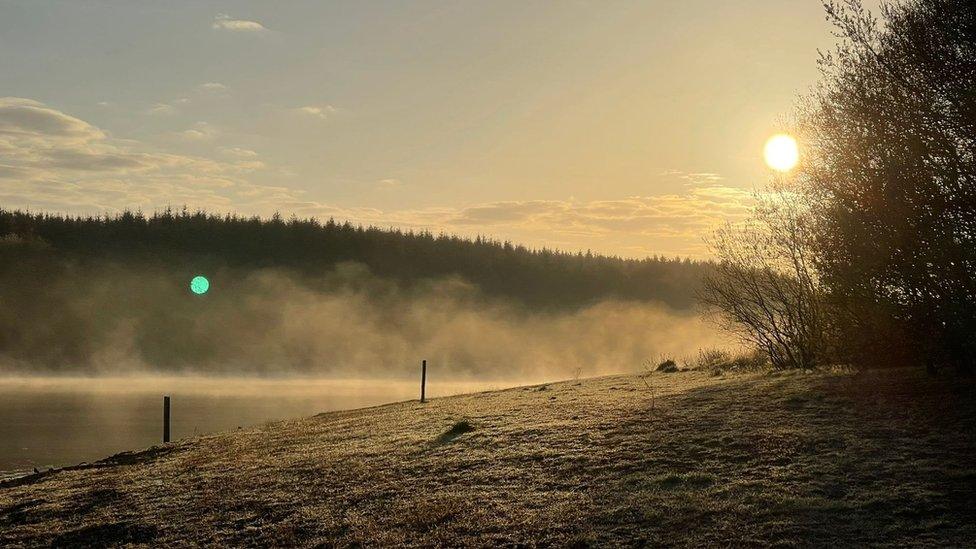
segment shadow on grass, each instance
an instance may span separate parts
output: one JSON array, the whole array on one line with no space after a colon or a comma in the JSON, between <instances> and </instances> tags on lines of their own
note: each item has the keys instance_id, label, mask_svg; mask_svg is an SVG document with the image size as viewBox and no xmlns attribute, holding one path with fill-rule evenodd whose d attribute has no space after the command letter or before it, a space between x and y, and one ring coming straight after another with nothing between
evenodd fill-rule
<instances>
[{"instance_id":1,"label":"shadow on grass","mask_svg":"<svg viewBox=\"0 0 976 549\"><path fill-rule=\"evenodd\" d=\"M51 547L84 547L109 546L133 544L144 544L152 542L158 535L157 530L154 526L138 523L119 522L87 526L60 534L52 542Z\"/></svg>"},{"instance_id":2,"label":"shadow on grass","mask_svg":"<svg viewBox=\"0 0 976 549\"><path fill-rule=\"evenodd\" d=\"M475 430L474 426L467 420L461 420L453 425L450 429L443 433L435 440L435 444L446 444L456 439L464 434Z\"/></svg>"}]
</instances>

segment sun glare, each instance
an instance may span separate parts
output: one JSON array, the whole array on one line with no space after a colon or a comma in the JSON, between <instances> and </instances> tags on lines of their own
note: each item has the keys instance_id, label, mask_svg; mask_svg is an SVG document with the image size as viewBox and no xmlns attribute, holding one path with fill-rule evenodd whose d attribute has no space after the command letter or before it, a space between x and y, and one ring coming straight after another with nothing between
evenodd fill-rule
<instances>
[{"instance_id":1,"label":"sun glare","mask_svg":"<svg viewBox=\"0 0 976 549\"><path fill-rule=\"evenodd\" d=\"M790 170L795 167L799 159L799 154L797 142L794 138L786 134L777 134L768 139L764 147L764 155L765 161L769 167L775 170L784 172Z\"/></svg>"}]
</instances>

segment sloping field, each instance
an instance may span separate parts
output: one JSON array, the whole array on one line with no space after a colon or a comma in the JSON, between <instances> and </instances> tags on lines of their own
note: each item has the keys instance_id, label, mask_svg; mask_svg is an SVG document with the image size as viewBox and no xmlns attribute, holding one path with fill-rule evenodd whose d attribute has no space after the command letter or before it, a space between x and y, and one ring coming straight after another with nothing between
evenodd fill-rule
<instances>
[{"instance_id":1,"label":"sloping field","mask_svg":"<svg viewBox=\"0 0 976 549\"><path fill-rule=\"evenodd\" d=\"M867 544L967 546L976 543L976 410L972 382L928 377L913 371L719 377L693 372L574 381L335 413L185 441L112 458L98 464L10 481L0 489L0 546L134 543L156 545L512 545L800 545L845 546Z\"/></svg>"}]
</instances>

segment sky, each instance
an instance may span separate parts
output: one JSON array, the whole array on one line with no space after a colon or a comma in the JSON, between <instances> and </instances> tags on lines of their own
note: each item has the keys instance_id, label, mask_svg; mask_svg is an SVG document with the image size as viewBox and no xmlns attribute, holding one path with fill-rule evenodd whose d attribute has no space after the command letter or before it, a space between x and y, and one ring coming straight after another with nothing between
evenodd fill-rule
<instances>
[{"instance_id":1,"label":"sky","mask_svg":"<svg viewBox=\"0 0 976 549\"><path fill-rule=\"evenodd\" d=\"M650 255L708 256L701 237L717 224L747 215L752 191L771 176L761 157L764 140L779 130L796 99L818 80L817 51L835 42L819 2L812 0L483 1L471 2L120 0L0 0L0 207L87 214L186 207L217 212L345 219L357 223L511 240L532 246L640 257Z\"/></svg>"}]
</instances>

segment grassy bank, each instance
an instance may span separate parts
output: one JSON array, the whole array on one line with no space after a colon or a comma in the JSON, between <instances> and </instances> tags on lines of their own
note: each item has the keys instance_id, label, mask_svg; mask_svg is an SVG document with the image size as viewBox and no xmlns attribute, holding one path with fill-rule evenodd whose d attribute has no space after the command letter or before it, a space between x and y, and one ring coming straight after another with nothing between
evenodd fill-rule
<instances>
[{"instance_id":1,"label":"grassy bank","mask_svg":"<svg viewBox=\"0 0 976 549\"><path fill-rule=\"evenodd\" d=\"M976 538L976 410L971 383L926 378L913 371L849 374L742 375L716 378L704 372L656 373L647 378L617 377L567 382L335 413L175 443L138 453L117 456L99 464L22 479L0 488L0 545L95 543L197 544L482 545L519 544L808 545L846 546L851 544L968 545Z\"/></svg>"}]
</instances>

